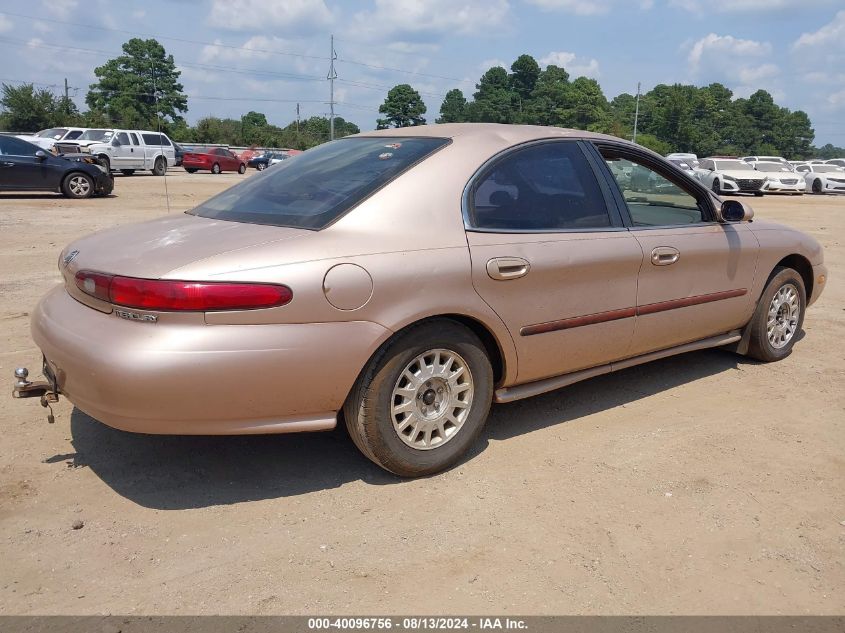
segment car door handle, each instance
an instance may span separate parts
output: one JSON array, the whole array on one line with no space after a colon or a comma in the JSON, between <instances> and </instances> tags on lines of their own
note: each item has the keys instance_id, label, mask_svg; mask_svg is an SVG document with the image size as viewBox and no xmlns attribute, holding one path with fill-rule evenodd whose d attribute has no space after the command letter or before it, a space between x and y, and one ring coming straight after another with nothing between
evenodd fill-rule
<instances>
[{"instance_id":1,"label":"car door handle","mask_svg":"<svg viewBox=\"0 0 845 633\"><path fill-rule=\"evenodd\" d=\"M676 249L672 247L660 246L662 247L657 247L652 250L651 259L653 265L662 266L674 264L680 259L680 252Z\"/></svg>"},{"instance_id":2,"label":"car door handle","mask_svg":"<svg viewBox=\"0 0 845 633\"><path fill-rule=\"evenodd\" d=\"M530 271L530 265L528 261L522 258L516 257L499 257L488 260L486 267L488 274L493 280L507 280L516 279L524 276Z\"/></svg>"}]
</instances>

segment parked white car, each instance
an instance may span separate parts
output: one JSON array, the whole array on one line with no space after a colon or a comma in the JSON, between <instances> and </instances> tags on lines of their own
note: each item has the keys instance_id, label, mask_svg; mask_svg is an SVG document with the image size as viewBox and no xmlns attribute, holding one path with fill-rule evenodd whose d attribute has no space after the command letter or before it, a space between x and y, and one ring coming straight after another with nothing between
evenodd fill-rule
<instances>
[{"instance_id":1,"label":"parked white car","mask_svg":"<svg viewBox=\"0 0 845 633\"><path fill-rule=\"evenodd\" d=\"M110 170L118 170L126 175L130 175L139 170L150 170L155 175L164 175L168 167L175 165L175 152L173 143L166 134L146 130L90 129L83 134L73 143L79 146L80 151L94 155Z\"/></svg>"},{"instance_id":2,"label":"parked white car","mask_svg":"<svg viewBox=\"0 0 845 633\"><path fill-rule=\"evenodd\" d=\"M845 158L834 158L836 159L832 159L826 160L824 164L830 164L835 165L842 168L845 168Z\"/></svg>"},{"instance_id":3,"label":"parked white car","mask_svg":"<svg viewBox=\"0 0 845 633\"><path fill-rule=\"evenodd\" d=\"M841 192L839 193L845 193L845 169L839 167L834 164L815 164L800 165L796 167L797 172L803 175L805 182L806 191L816 194Z\"/></svg>"},{"instance_id":4,"label":"parked white car","mask_svg":"<svg viewBox=\"0 0 845 633\"><path fill-rule=\"evenodd\" d=\"M785 164L789 164L785 158L778 156L747 156L742 158L743 161L749 163L753 165L758 162L776 162Z\"/></svg>"},{"instance_id":5,"label":"parked white car","mask_svg":"<svg viewBox=\"0 0 845 633\"><path fill-rule=\"evenodd\" d=\"M763 195L763 187L767 178L763 173L756 171L752 165L745 161L734 158L705 158L700 161L700 166L695 172L700 181L718 195L725 193L749 193L759 196Z\"/></svg>"},{"instance_id":6,"label":"parked white car","mask_svg":"<svg viewBox=\"0 0 845 633\"><path fill-rule=\"evenodd\" d=\"M798 174L790 164L786 163L760 161L753 163L754 168L765 175L767 179L763 187L763 191L767 193L788 193L801 195L805 192L806 184L802 175Z\"/></svg>"},{"instance_id":7,"label":"parked white car","mask_svg":"<svg viewBox=\"0 0 845 633\"><path fill-rule=\"evenodd\" d=\"M696 154L690 153L671 153L666 156L666 159L672 162L676 160L680 160L687 163L691 167L695 169L699 167L699 160Z\"/></svg>"},{"instance_id":8,"label":"parked white car","mask_svg":"<svg viewBox=\"0 0 845 633\"><path fill-rule=\"evenodd\" d=\"M38 132L33 135L18 135L18 137L31 143L47 151L52 150L54 146L57 142L66 140L70 141L78 139L88 128L68 127L58 127L56 128L49 128Z\"/></svg>"},{"instance_id":9,"label":"parked white car","mask_svg":"<svg viewBox=\"0 0 845 633\"><path fill-rule=\"evenodd\" d=\"M697 178L697 176L692 161L688 159L672 158L667 158L668 161L678 167L684 171L693 178ZM697 165L698 161L696 160L694 164Z\"/></svg>"}]
</instances>

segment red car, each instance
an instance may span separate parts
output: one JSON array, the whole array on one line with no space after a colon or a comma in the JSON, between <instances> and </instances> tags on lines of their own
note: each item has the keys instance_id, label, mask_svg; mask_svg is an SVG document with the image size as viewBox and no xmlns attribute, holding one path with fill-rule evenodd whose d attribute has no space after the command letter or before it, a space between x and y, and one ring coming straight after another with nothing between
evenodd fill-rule
<instances>
[{"instance_id":1,"label":"red car","mask_svg":"<svg viewBox=\"0 0 845 633\"><path fill-rule=\"evenodd\" d=\"M241 174L245 173L246 169L246 163L239 158L233 153L227 149L221 148L212 148L203 153L185 152L182 161L182 165L188 173L194 173L200 170L208 170L215 174L221 173L223 171L236 171Z\"/></svg>"}]
</instances>

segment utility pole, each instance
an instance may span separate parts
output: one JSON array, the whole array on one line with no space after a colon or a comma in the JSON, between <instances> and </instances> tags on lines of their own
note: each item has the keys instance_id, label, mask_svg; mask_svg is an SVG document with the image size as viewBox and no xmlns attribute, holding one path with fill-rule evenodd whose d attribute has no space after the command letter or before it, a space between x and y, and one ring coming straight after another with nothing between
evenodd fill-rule
<instances>
[{"instance_id":1,"label":"utility pole","mask_svg":"<svg viewBox=\"0 0 845 633\"><path fill-rule=\"evenodd\" d=\"M327 78L330 83L330 140L334 140L334 81L337 77L337 74L335 70L335 61L337 58L333 43L333 34L331 35L330 68Z\"/></svg>"},{"instance_id":2,"label":"utility pole","mask_svg":"<svg viewBox=\"0 0 845 633\"><path fill-rule=\"evenodd\" d=\"M638 83L636 101L635 115L633 135L632 142L636 142L638 122L638 115L639 107L641 86L639 81Z\"/></svg>"},{"instance_id":3,"label":"utility pole","mask_svg":"<svg viewBox=\"0 0 845 633\"><path fill-rule=\"evenodd\" d=\"M68 82L67 78L64 78L64 100L63 105L65 112L65 116L69 115L70 110L69 105L69 93Z\"/></svg>"},{"instance_id":4,"label":"utility pole","mask_svg":"<svg viewBox=\"0 0 845 633\"><path fill-rule=\"evenodd\" d=\"M297 133L299 133L300 129L300 105L298 102L296 106L297 126Z\"/></svg>"}]
</instances>

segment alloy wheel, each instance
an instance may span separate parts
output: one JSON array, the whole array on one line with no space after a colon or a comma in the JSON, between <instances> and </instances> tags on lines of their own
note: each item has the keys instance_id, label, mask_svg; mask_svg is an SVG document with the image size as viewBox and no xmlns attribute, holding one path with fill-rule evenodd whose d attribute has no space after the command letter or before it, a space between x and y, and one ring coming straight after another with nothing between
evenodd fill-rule
<instances>
[{"instance_id":1,"label":"alloy wheel","mask_svg":"<svg viewBox=\"0 0 845 633\"><path fill-rule=\"evenodd\" d=\"M83 176L78 175L71 177L68 183L68 187L72 194L77 197L85 197L90 191L91 185L88 179Z\"/></svg>"},{"instance_id":2,"label":"alloy wheel","mask_svg":"<svg viewBox=\"0 0 845 633\"><path fill-rule=\"evenodd\" d=\"M787 345L795 334L799 321L801 305L798 290L793 284L789 283L780 287L771 300L767 317L767 337L771 346L776 349L780 349Z\"/></svg>"}]
</instances>

